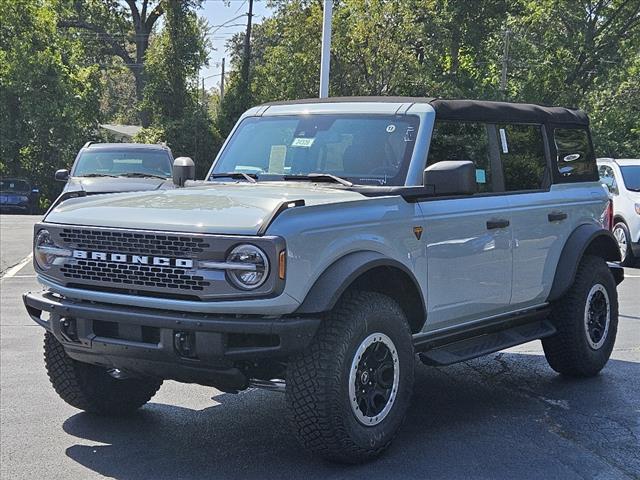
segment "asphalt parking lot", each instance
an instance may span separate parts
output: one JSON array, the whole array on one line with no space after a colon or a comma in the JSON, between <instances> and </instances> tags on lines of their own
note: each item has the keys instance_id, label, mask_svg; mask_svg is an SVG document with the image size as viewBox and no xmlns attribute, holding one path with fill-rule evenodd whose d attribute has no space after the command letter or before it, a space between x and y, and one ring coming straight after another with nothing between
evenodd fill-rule
<instances>
[{"instance_id":1,"label":"asphalt parking lot","mask_svg":"<svg viewBox=\"0 0 640 480\"><path fill-rule=\"evenodd\" d=\"M288 432L283 395L254 389L237 395L222 393L212 388L166 382L152 402L132 417L118 420L92 417L65 404L50 387L42 361L42 330L29 319L21 303L21 293L38 288L30 261L18 266L30 254L32 225L38 217L0 216L0 249L2 260L0 335L0 433L1 439L0 478L5 479L67 478L71 479L113 478L117 479L274 478L368 478L494 479L498 478L567 479L640 479L640 269L626 269L627 280L620 286L620 322L617 343L611 361L598 377L586 380L567 380L555 374L546 364L538 341L486 357L447 368L418 366L414 399L406 423L389 452L375 463L353 467L334 466L306 454Z\"/></svg>"}]
</instances>

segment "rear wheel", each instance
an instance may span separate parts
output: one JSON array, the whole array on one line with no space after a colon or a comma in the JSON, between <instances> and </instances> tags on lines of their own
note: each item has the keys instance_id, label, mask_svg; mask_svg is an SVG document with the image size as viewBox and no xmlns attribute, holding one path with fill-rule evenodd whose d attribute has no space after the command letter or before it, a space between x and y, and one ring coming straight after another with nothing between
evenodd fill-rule
<instances>
[{"instance_id":1,"label":"rear wheel","mask_svg":"<svg viewBox=\"0 0 640 480\"><path fill-rule=\"evenodd\" d=\"M615 224L612 232L618 244L621 257L621 265L626 266L634 266L635 260L631 247L631 237L627 225L622 221Z\"/></svg>"},{"instance_id":2,"label":"rear wheel","mask_svg":"<svg viewBox=\"0 0 640 480\"><path fill-rule=\"evenodd\" d=\"M369 292L355 292L346 295L332 314L324 321L308 349L289 363L287 374L287 403L292 413L293 427L301 443L310 450L330 460L348 463L358 463L378 456L390 445L404 418L411 396L414 373L414 353L410 329L404 313L395 301L381 294Z\"/></svg>"},{"instance_id":3,"label":"rear wheel","mask_svg":"<svg viewBox=\"0 0 640 480\"><path fill-rule=\"evenodd\" d=\"M50 332L45 332L44 350L45 364L49 378L55 390L62 399L72 406L87 412L108 416L124 415L133 412L148 402L162 385L162 380L148 377L136 378L118 379L105 368L79 362L69 357L60 343Z\"/></svg>"},{"instance_id":4,"label":"rear wheel","mask_svg":"<svg viewBox=\"0 0 640 480\"><path fill-rule=\"evenodd\" d=\"M618 307L616 285L612 275L605 261L599 257L587 255L581 260L573 285L564 297L557 302L553 309L551 320L557 328L557 334L542 340L545 356L551 367L558 372L570 376L586 377L595 375L605 366L612 352L616 337L618 320Z\"/></svg>"}]
</instances>

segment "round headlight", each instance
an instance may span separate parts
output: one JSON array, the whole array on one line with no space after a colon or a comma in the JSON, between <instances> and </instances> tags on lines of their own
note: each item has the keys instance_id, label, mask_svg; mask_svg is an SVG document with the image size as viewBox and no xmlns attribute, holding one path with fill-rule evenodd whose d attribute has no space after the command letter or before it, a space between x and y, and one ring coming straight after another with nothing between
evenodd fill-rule
<instances>
[{"instance_id":1,"label":"round headlight","mask_svg":"<svg viewBox=\"0 0 640 480\"><path fill-rule=\"evenodd\" d=\"M34 246L34 258L37 265L43 269L49 269L58 257L72 257L72 252L66 248L60 247L54 243L48 230L44 229L38 232Z\"/></svg>"},{"instance_id":2,"label":"round headlight","mask_svg":"<svg viewBox=\"0 0 640 480\"><path fill-rule=\"evenodd\" d=\"M243 244L235 247L229 254L226 260L228 264L234 264L234 268L228 268L227 273L232 282L238 287L244 289L255 289L262 285L267 279L269 272L269 264L267 256L262 250L255 246L248 244Z\"/></svg>"}]
</instances>

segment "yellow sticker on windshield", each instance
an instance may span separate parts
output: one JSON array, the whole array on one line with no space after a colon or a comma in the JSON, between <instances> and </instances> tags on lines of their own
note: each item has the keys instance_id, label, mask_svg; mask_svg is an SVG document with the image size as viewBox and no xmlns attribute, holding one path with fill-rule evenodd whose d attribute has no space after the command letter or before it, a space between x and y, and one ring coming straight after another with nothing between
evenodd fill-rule
<instances>
[{"instance_id":1,"label":"yellow sticker on windshield","mask_svg":"<svg viewBox=\"0 0 640 480\"><path fill-rule=\"evenodd\" d=\"M269 173L280 174L284 174L285 160L287 147L284 145L273 145L271 148L269 160Z\"/></svg>"},{"instance_id":2,"label":"yellow sticker on windshield","mask_svg":"<svg viewBox=\"0 0 640 480\"><path fill-rule=\"evenodd\" d=\"M307 148L311 147L315 139L313 138L295 138L290 146L295 147L302 147Z\"/></svg>"}]
</instances>

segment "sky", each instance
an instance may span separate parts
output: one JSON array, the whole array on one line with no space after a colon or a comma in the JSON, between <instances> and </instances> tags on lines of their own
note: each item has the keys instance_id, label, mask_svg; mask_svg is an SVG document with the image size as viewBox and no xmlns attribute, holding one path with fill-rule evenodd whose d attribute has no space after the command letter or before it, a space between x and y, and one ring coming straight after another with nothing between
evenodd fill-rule
<instances>
[{"instance_id":1,"label":"sky","mask_svg":"<svg viewBox=\"0 0 640 480\"><path fill-rule=\"evenodd\" d=\"M248 0L204 0L202 9L197 13L208 21L210 28L209 38L213 47L209 57L209 67L205 67L200 74L200 79L204 78L206 90L218 86L220 81L221 59L227 56L226 65L227 72L229 67L229 56L225 44L227 40L231 38L234 33L245 30L247 20ZM261 23L262 19L271 15L271 11L264 0L254 0L253 23Z\"/></svg>"}]
</instances>

